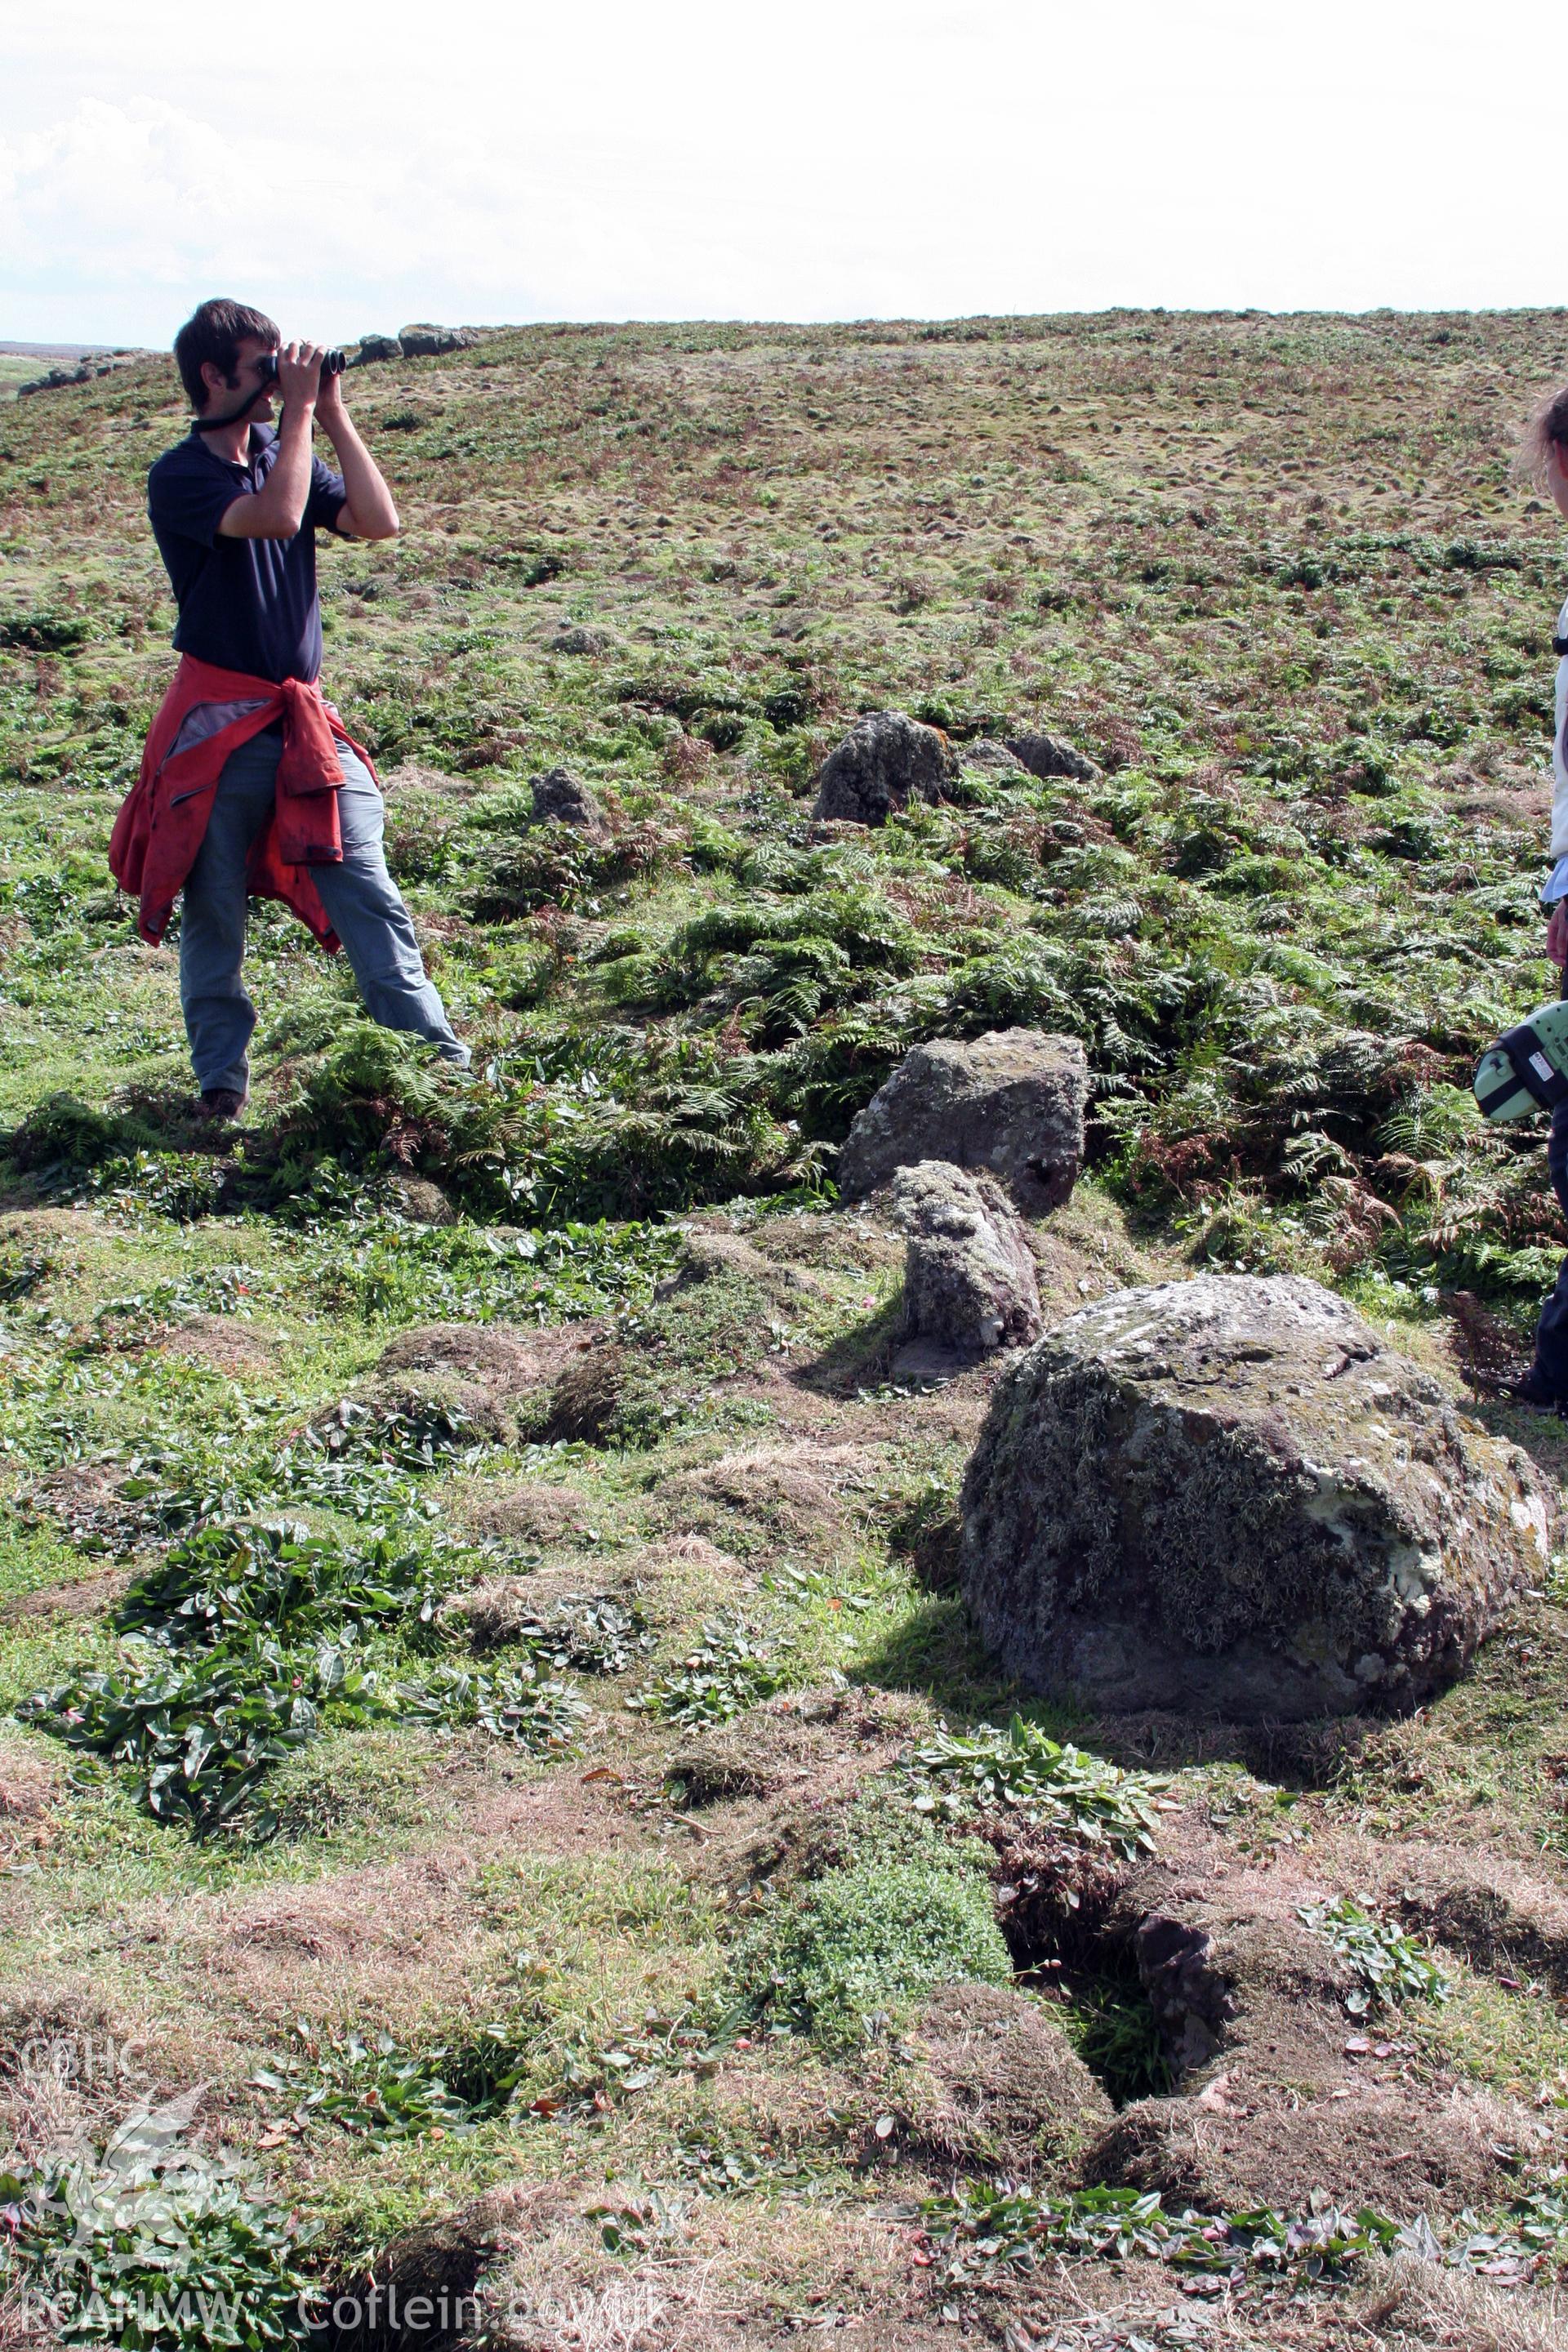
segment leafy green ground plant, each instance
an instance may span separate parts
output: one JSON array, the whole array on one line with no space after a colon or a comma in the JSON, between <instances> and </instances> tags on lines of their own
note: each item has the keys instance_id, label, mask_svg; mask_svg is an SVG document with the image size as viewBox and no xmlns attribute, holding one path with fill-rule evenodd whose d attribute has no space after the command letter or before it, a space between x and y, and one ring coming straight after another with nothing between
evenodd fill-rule
<instances>
[{"instance_id":1,"label":"leafy green ground plant","mask_svg":"<svg viewBox=\"0 0 1568 2352\"><path fill-rule=\"evenodd\" d=\"M1068 1744L1058 1743L1015 1713L1005 1731L985 1724L969 1736L953 1735L943 1727L912 1751L908 1769L917 1811L957 1820L978 1811L1008 1811L1051 1832L1088 1845L1107 1845L1129 1859L1155 1851L1158 1801L1166 1783L1152 1776L1122 1770Z\"/></svg>"},{"instance_id":2,"label":"leafy green ground plant","mask_svg":"<svg viewBox=\"0 0 1568 2352\"><path fill-rule=\"evenodd\" d=\"M474 1727L534 1756L569 1751L590 1709L564 1683L540 1677L528 1661L490 1673L458 1665L440 1666L420 1680L396 1683L353 1650L326 1643L286 1649L255 1635L247 1642L172 1652L144 1641L128 1641L121 1669L86 1672L32 1696L17 1708L17 1717L121 1769L155 1818L186 1821L200 1837L241 1827L253 1838L271 1836L279 1818L260 1799L265 1778L286 1758L328 1729L361 1729L395 1720L445 1729Z\"/></svg>"},{"instance_id":3,"label":"leafy green ground plant","mask_svg":"<svg viewBox=\"0 0 1568 2352\"><path fill-rule=\"evenodd\" d=\"M706 1622L701 1643L682 1658L678 1666L658 1677L649 1691L627 1702L632 1710L649 1713L671 1723L694 1726L719 1724L731 1719L779 1689L786 1677L769 1648L739 1619Z\"/></svg>"},{"instance_id":4,"label":"leafy green ground plant","mask_svg":"<svg viewBox=\"0 0 1568 2352\"><path fill-rule=\"evenodd\" d=\"M654 1639L639 1609L602 1594L562 1595L536 1614L521 1616L507 1640L527 1649L538 1667L559 1673L567 1671L613 1676L626 1672L653 1644Z\"/></svg>"},{"instance_id":5,"label":"leafy green ground plant","mask_svg":"<svg viewBox=\"0 0 1568 2352\"><path fill-rule=\"evenodd\" d=\"M539 1756L569 1752L590 1712L589 1706L561 1681L539 1677L529 1661L489 1673L463 1665L445 1665L419 1682L399 1685L395 1701L402 1719L447 1727L477 1726L496 1738Z\"/></svg>"},{"instance_id":6,"label":"leafy green ground plant","mask_svg":"<svg viewBox=\"0 0 1568 2352\"><path fill-rule=\"evenodd\" d=\"M1299 1908L1298 1916L1352 1969L1358 1981L1345 1996L1346 2010L1358 2017L1375 2008L1396 2005L1408 1999L1448 2000L1452 1989L1449 1979L1429 1951L1416 1939L1345 1897Z\"/></svg>"},{"instance_id":7,"label":"leafy green ground plant","mask_svg":"<svg viewBox=\"0 0 1568 2352\"><path fill-rule=\"evenodd\" d=\"M1182 2271L1325 2283L1338 2281L1368 2259L1402 2252L1517 2284L1568 2253L1568 2216L1560 2172L1522 2192L1493 2228L1483 2228L1468 2215L1441 2241L1426 2220L1400 2222L1368 2207L1344 2212L1316 2195L1306 2212L1290 2216L1262 2207L1214 2214L1167 2211L1160 2194L1112 2187L1044 2195L1004 2182L930 2199L909 2211L922 2220L948 2284L978 2281L1008 2271L1030 2271L1045 2257L1117 2262L1149 2257Z\"/></svg>"},{"instance_id":8,"label":"leafy green ground plant","mask_svg":"<svg viewBox=\"0 0 1568 2352\"><path fill-rule=\"evenodd\" d=\"M176 1545L129 1588L115 1614L124 1642L119 1668L88 1671L33 1695L17 1711L20 1717L125 1770L153 1814L186 1820L202 1837L243 1825L251 1836L270 1835L278 1818L259 1799L267 1774L324 1731L402 1720L444 1728L473 1727L536 1755L565 1750L590 1711L567 1685L541 1670L575 1663L600 1673L623 1671L640 1636L631 1613L595 1599L520 1628L524 1657L495 1672L442 1664L417 1680L396 1680L395 1661L406 1646L444 1647L452 1640L437 1617L451 1581L423 1550L396 1551L383 1538L358 1547L289 1523L207 1524Z\"/></svg>"},{"instance_id":9,"label":"leafy green ground plant","mask_svg":"<svg viewBox=\"0 0 1568 2352\"><path fill-rule=\"evenodd\" d=\"M258 1635L292 1643L332 1636L354 1640L366 1628L396 1628L407 1638L429 1632L452 1579L425 1551L395 1549L384 1538L356 1547L293 1522L210 1523L170 1548L159 1564L137 1577L116 1611L117 1626L176 1647L209 1647Z\"/></svg>"},{"instance_id":10,"label":"leafy green ground plant","mask_svg":"<svg viewBox=\"0 0 1568 2352\"><path fill-rule=\"evenodd\" d=\"M213 2346L262 2352L319 2341L318 2285L304 2265L309 2233L265 2192L253 2168L222 2154L214 2157L182 2141L159 2114L142 2111L129 2118L99 2155L73 2155L0 2176L0 2211L5 2232L0 2278L50 2311L55 2340L72 2346L112 2345L130 2352L206 2352Z\"/></svg>"},{"instance_id":11,"label":"leafy green ground plant","mask_svg":"<svg viewBox=\"0 0 1568 2352\"><path fill-rule=\"evenodd\" d=\"M170 1652L145 1642L128 1642L121 1668L83 1673L28 1698L16 1711L21 1721L49 1730L70 1746L122 1768L151 1811L161 1820L184 1819L202 1836L245 1822L255 1834L266 1834L273 1818L256 1803L260 1785L273 1768L327 1727L361 1727L386 1718L395 1708L378 1679L355 1655L328 1644L287 1652L261 1639L195 1651Z\"/></svg>"},{"instance_id":12,"label":"leafy green ground plant","mask_svg":"<svg viewBox=\"0 0 1568 2352\"><path fill-rule=\"evenodd\" d=\"M487 2024L429 2048L410 2049L389 2033L331 2035L301 2023L295 2029L294 2046L274 2054L248 2078L251 2085L292 2103L277 2119L302 2129L327 2125L372 2141L426 2136L468 2137L481 2122L506 2110L533 2065L537 2027Z\"/></svg>"}]
</instances>

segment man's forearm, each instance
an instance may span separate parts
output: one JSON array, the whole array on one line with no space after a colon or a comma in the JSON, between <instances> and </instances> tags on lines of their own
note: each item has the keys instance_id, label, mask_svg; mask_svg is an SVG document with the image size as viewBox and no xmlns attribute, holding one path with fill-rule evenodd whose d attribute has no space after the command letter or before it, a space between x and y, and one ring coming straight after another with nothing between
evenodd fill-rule
<instances>
[{"instance_id":1,"label":"man's forearm","mask_svg":"<svg viewBox=\"0 0 1568 2352\"><path fill-rule=\"evenodd\" d=\"M397 510L386 483L354 427L347 411L340 406L335 413L317 417L331 445L344 482L348 516L356 535L374 540L395 537L400 528Z\"/></svg>"},{"instance_id":2,"label":"man's forearm","mask_svg":"<svg viewBox=\"0 0 1568 2352\"><path fill-rule=\"evenodd\" d=\"M300 528L310 492L312 463L312 411L308 405L285 409L278 437L278 454L262 488L253 496L237 498L219 524L220 535L230 537L291 539Z\"/></svg>"}]
</instances>

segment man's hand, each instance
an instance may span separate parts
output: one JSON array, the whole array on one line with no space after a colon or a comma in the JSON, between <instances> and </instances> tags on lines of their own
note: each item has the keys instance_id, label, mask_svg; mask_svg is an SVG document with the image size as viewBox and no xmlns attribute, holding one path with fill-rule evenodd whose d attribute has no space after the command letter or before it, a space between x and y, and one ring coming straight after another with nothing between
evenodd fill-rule
<instances>
[{"instance_id":1,"label":"man's hand","mask_svg":"<svg viewBox=\"0 0 1568 2352\"><path fill-rule=\"evenodd\" d=\"M278 383L285 412L307 411L319 405L321 391L321 368L323 348L307 341L290 341L279 352Z\"/></svg>"},{"instance_id":2,"label":"man's hand","mask_svg":"<svg viewBox=\"0 0 1568 2352\"><path fill-rule=\"evenodd\" d=\"M283 403L275 462L261 490L252 495L237 497L216 526L220 536L285 541L294 538L301 528L311 481L313 421L317 407L322 348L310 343L290 341L278 354L278 383Z\"/></svg>"},{"instance_id":3,"label":"man's hand","mask_svg":"<svg viewBox=\"0 0 1568 2352\"><path fill-rule=\"evenodd\" d=\"M1546 954L1549 960L1560 967L1568 964L1568 900L1558 900L1552 908L1547 929Z\"/></svg>"},{"instance_id":4,"label":"man's hand","mask_svg":"<svg viewBox=\"0 0 1568 2352\"><path fill-rule=\"evenodd\" d=\"M320 375L315 403L317 421L331 438L334 437L338 426L346 421L348 413L343 394L343 378L342 373Z\"/></svg>"},{"instance_id":5,"label":"man's hand","mask_svg":"<svg viewBox=\"0 0 1568 2352\"><path fill-rule=\"evenodd\" d=\"M321 378L314 417L332 446L344 483L346 502L336 519L335 529L342 535L380 541L395 536L401 525L390 490L354 427L344 401L341 375Z\"/></svg>"}]
</instances>

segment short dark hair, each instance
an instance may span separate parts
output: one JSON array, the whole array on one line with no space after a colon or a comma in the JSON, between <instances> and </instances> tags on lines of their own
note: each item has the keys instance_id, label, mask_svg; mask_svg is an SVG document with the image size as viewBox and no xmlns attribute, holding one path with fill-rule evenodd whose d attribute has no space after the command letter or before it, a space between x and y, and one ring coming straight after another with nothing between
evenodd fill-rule
<instances>
[{"instance_id":1,"label":"short dark hair","mask_svg":"<svg viewBox=\"0 0 1568 2352\"><path fill-rule=\"evenodd\" d=\"M203 302L179 331L173 347L181 379L194 411L201 413L209 396L201 373L204 363L212 362L231 381L238 364L238 341L248 338L274 345L280 341L279 329L268 317L256 310L228 299L213 299Z\"/></svg>"}]
</instances>

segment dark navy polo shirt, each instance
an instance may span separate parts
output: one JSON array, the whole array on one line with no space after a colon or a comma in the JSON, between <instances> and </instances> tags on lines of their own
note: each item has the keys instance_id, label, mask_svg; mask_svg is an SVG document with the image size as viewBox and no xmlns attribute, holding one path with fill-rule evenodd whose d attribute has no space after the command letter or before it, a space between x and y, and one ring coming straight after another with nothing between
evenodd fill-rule
<instances>
[{"instance_id":1,"label":"dark navy polo shirt","mask_svg":"<svg viewBox=\"0 0 1568 2352\"><path fill-rule=\"evenodd\" d=\"M277 434L270 425L251 426L247 462L229 463L209 448L205 436L195 431L153 464L148 480L149 515L180 612L173 646L207 663L279 682L289 677L311 682L320 671L322 646L316 577L315 530L332 527L347 500L342 478L318 458L312 460L311 484L300 531L289 541L221 537L217 524L236 498L258 493L277 459Z\"/></svg>"}]
</instances>

